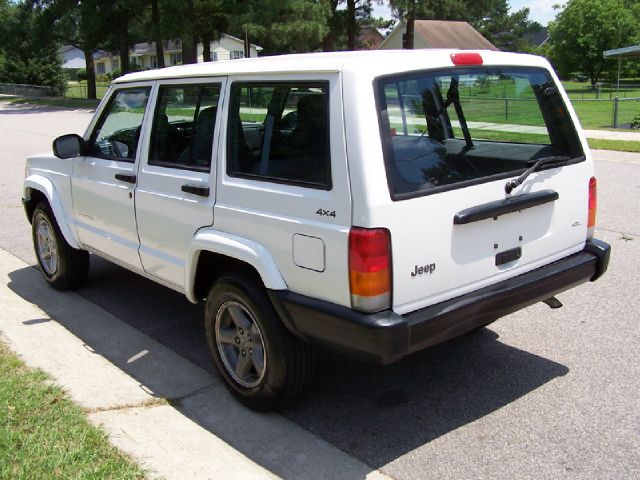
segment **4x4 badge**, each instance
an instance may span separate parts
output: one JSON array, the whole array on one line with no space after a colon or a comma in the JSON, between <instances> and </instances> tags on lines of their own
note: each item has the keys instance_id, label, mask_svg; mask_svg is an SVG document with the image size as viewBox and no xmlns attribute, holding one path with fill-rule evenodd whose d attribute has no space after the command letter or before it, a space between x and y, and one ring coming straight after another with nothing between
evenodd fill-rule
<instances>
[{"instance_id":1,"label":"4x4 badge","mask_svg":"<svg viewBox=\"0 0 640 480\"><path fill-rule=\"evenodd\" d=\"M414 277L425 274L431 274L435 271L436 267L436 263L430 263L432 264L421 266L416 265L414 266L414 270L415 271L411 272L411 276Z\"/></svg>"},{"instance_id":2,"label":"4x4 badge","mask_svg":"<svg viewBox=\"0 0 640 480\"><path fill-rule=\"evenodd\" d=\"M316 215L327 216L335 218L336 216L336 212L334 211L328 211L321 208L320 208L314 213L318 214Z\"/></svg>"}]
</instances>

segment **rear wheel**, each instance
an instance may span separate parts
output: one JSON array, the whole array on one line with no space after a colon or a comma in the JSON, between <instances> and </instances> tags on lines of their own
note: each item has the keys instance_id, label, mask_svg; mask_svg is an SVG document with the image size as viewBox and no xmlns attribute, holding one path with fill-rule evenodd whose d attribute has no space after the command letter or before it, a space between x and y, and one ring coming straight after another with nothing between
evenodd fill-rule
<instances>
[{"instance_id":1,"label":"rear wheel","mask_svg":"<svg viewBox=\"0 0 640 480\"><path fill-rule=\"evenodd\" d=\"M277 315L263 287L257 280L247 277L223 277L215 283L208 294L205 312L205 324L208 343L215 363L222 376L229 391L244 405L255 410L266 411L294 401L304 390L311 378L313 362L310 347L287 331Z\"/></svg>"},{"instance_id":2,"label":"rear wheel","mask_svg":"<svg viewBox=\"0 0 640 480\"><path fill-rule=\"evenodd\" d=\"M89 255L87 251L75 249L69 245L63 236L48 203L42 202L35 207L32 219L32 236L38 265L46 281L53 287L60 290L66 290L78 288L86 280L89 269Z\"/></svg>"}]
</instances>

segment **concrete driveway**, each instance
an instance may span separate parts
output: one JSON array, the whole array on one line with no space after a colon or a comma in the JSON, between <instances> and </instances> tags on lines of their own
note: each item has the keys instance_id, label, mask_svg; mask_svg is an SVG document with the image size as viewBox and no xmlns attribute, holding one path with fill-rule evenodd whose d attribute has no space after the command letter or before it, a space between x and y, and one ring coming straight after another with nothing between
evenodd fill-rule
<instances>
[{"instance_id":1,"label":"concrete driveway","mask_svg":"<svg viewBox=\"0 0 640 480\"><path fill-rule=\"evenodd\" d=\"M594 151L599 186L598 237L612 244L613 250L609 273L598 282L581 286L558 297L566 305L557 311L540 304L502 319L482 331L449 342L386 367L357 364L326 354L314 390L299 404L266 419L275 427L285 421L323 440L356 460L397 479L449 478L622 479L640 478L640 364L640 272L640 155ZM203 336L202 307L194 306L178 294L94 257L89 284L78 293L90 304L128 324L204 370L213 371ZM0 247L30 264L34 263L29 228L20 204L20 190L26 154L49 149L55 135L83 131L92 114L86 112L0 104ZM180 405L182 413L262 465L273 466L240 432L247 425L216 423L227 407L216 398L216 390L197 395ZM47 311L57 312L54 298L29 289L20 280L25 272L15 272L13 291ZM82 327L67 314L66 328L82 338ZM288 472L274 467L269 469L286 478Z\"/></svg>"}]
</instances>

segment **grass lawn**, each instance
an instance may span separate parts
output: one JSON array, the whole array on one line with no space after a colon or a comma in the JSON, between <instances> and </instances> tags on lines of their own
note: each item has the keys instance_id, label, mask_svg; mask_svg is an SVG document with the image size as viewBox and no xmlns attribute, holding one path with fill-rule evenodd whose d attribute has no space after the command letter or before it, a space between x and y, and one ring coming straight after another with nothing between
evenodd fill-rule
<instances>
[{"instance_id":1,"label":"grass lawn","mask_svg":"<svg viewBox=\"0 0 640 480\"><path fill-rule=\"evenodd\" d=\"M548 137L540 135L525 133L503 132L475 129L470 129L471 136L475 139L492 140L521 143L541 143L548 141ZM587 139L590 149L598 149L620 151L640 153L640 142L615 140L591 139ZM461 129L454 127L454 134L458 139L463 137Z\"/></svg>"},{"instance_id":2,"label":"grass lawn","mask_svg":"<svg viewBox=\"0 0 640 480\"><path fill-rule=\"evenodd\" d=\"M630 141L611 140L601 139L587 139L589 145L591 149L596 149L609 150L631 152L640 153L640 142Z\"/></svg>"},{"instance_id":3,"label":"grass lawn","mask_svg":"<svg viewBox=\"0 0 640 480\"><path fill-rule=\"evenodd\" d=\"M65 92L65 97L74 98L86 98L87 94L87 81L69 81L67 84L67 88ZM110 84L109 82L96 82L96 92L98 99L101 99L106 93Z\"/></svg>"},{"instance_id":4,"label":"grass lawn","mask_svg":"<svg viewBox=\"0 0 640 480\"><path fill-rule=\"evenodd\" d=\"M588 82L566 81L562 81L563 86L571 99L609 99L616 96L623 98L640 97L640 79L638 80L622 80L620 86L620 91L616 91L616 87L615 83L607 85L601 89L598 95Z\"/></svg>"},{"instance_id":5,"label":"grass lawn","mask_svg":"<svg viewBox=\"0 0 640 480\"><path fill-rule=\"evenodd\" d=\"M144 478L144 472L126 456L110 444L105 433L88 422L81 408L71 402L61 388L50 383L46 374L41 371L28 368L0 342L0 478L33 479L47 478L74 479L86 478L105 479L133 479Z\"/></svg>"},{"instance_id":6,"label":"grass lawn","mask_svg":"<svg viewBox=\"0 0 640 480\"><path fill-rule=\"evenodd\" d=\"M57 97L42 97L36 98L14 97L8 97L7 99L10 103L17 104L33 104L46 106L50 106L72 108L94 109L99 105L99 100L94 100L77 98Z\"/></svg>"}]
</instances>

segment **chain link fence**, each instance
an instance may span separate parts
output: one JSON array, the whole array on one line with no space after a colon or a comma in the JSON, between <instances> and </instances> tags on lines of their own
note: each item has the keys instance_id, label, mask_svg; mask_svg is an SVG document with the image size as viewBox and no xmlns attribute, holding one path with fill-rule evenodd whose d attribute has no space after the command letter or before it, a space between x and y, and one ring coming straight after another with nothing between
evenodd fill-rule
<instances>
[{"instance_id":1,"label":"chain link fence","mask_svg":"<svg viewBox=\"0 0 640 480\"><path fill-rule=\"evenodd\" d=\"M543 125L539 112L536 99L500 97L463 97L461 100L469 121L477 117L481 118L485 121L523 125ZM588 129L611 128L629 129L636 118L640 118L640 96L633 98L622 98L614 97L610 99L590 99L570 98L571 102L578 115L582 127Z\"/></svg>"},{"instance_id":2,"label":"chain link fence","mask_svg":"<svg viewBox=\"0 0 640 480\"><path fill-rule=\"evenodd\" d=\"M33 98L36 97L44 97L54 95L54 90L48 87L20 84L16 84L0 83L0 94Z\"/></svg>"},{"instance_id":3,"label":"chain link fence","mask_svg":"<svg viewBox=\"0 0 640 480\"><path fill-rule=\"evenodd\" d=\"M632 98L621 98L615 97L612 99L572 99L571 101L584 128L629 128L636 117L640 116L640 97Z\"/></svg>"},{"instance_id":4,"label":"chain link fence","mask_svg":"<svg viewBox=\"0 0 640 480\"><path fill-rule=\"evenodd\" d=\"M64 97L87 99L87 87L86 83L74 84L70 82L67 86ZM105 94L109 87L109 83L96 83L96 95L98 99L101 99Z\"/></svg>"}]
</instances>

